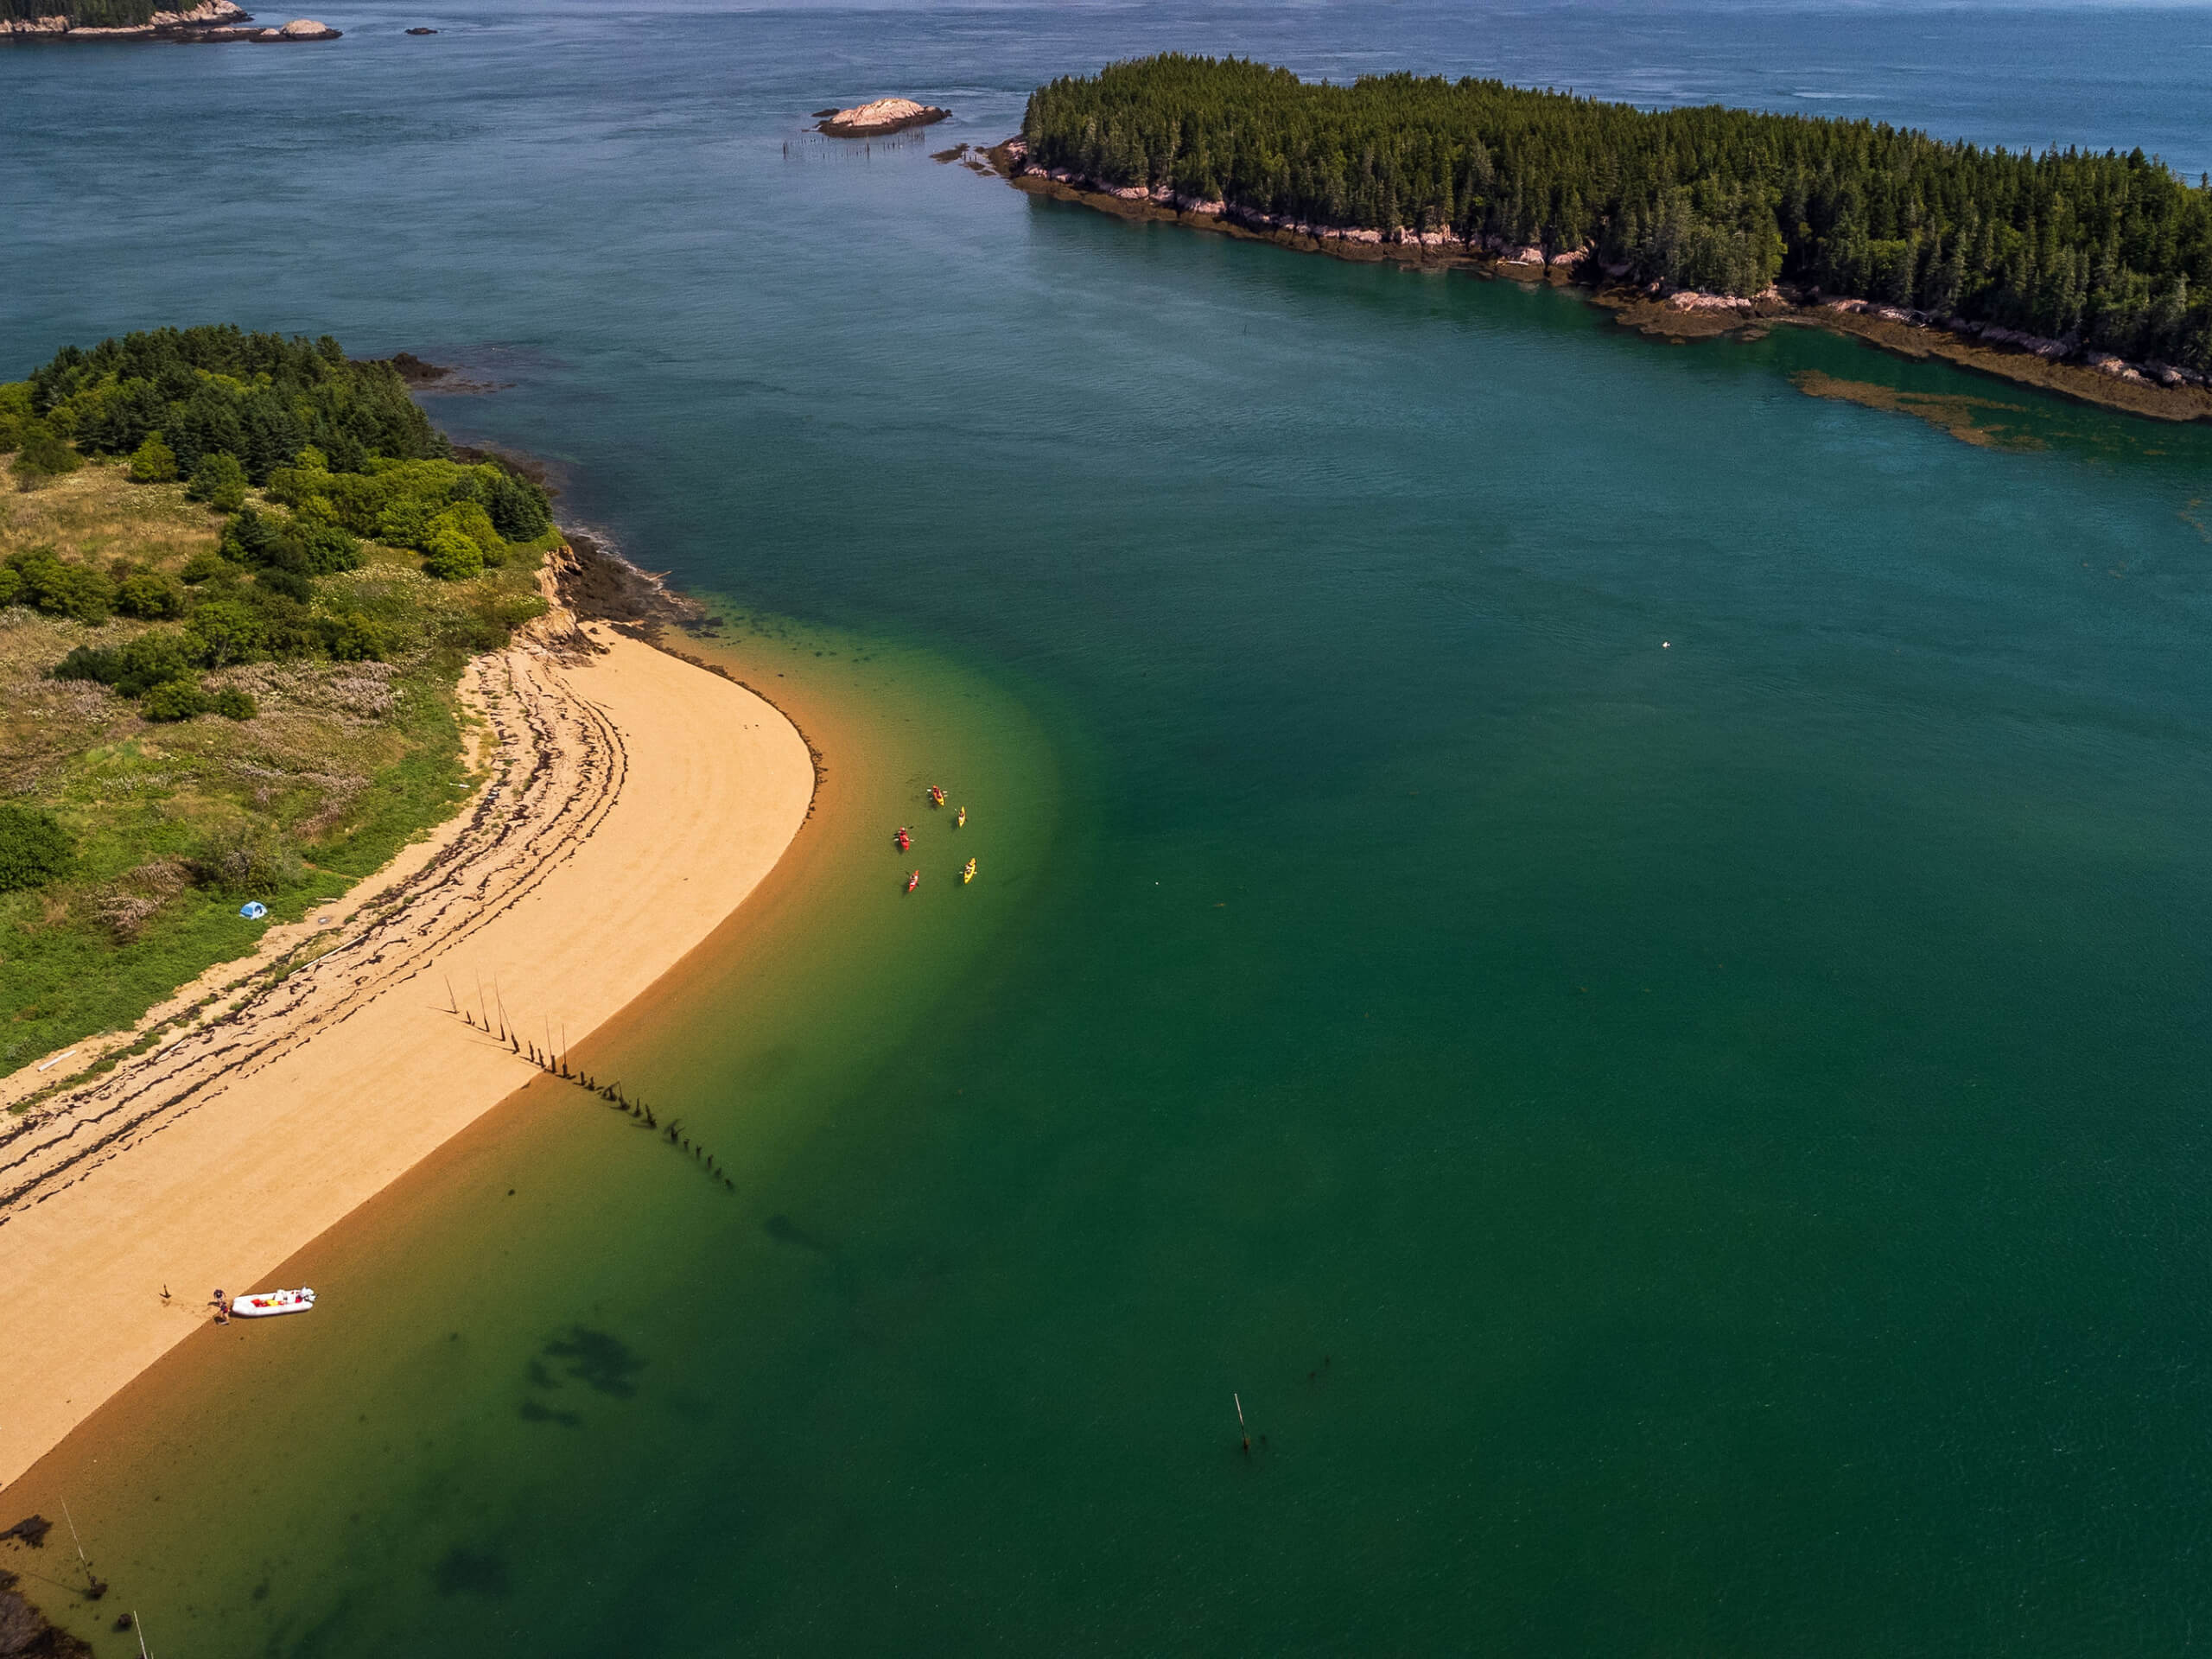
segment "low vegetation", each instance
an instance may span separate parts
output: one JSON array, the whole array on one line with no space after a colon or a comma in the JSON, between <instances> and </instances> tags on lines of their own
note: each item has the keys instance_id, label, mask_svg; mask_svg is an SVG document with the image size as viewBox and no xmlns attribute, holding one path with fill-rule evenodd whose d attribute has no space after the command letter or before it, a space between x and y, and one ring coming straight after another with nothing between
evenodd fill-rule
<instances>
[{"instance_id":1,"label":"low vegetation","mask_svg":"<svg viewBox=\"0 0 2212 1659\"><path fill-rule=\"evenodd\" d=\"M1443 232L1558 252L1590 247L1599 264L1645 281L1751 296L1780 278L1854 296L2013 327L2132 357L2212 372L2212 187L2186 181L2143 152L2005 152L1870 122L1789 117L1713 106L1655 111L1482 80L1388 75L1331 86L1257 64L1168 54L1052 82L1031 95L1022 129L1032 161L1117 187L1158 188L1293 219L1384 232Z\"/></svg>"},{"instance_id":2,"label":"low vegetation","mask_svg":"<svg viewBox=\"0 0 2212 1659\"><path fill-rule=\"evenodd\" d=\"M458 462L385 365L348 363L334 345L207 329L139 335L60 355L24 381L0 386L0 442L14 487L0 493L0 1073L90 1033L125 1024L209 964L251 950L259 926L239 910L257 899L281 919L335 895L451 810L467 788L455 687L465 663L543 610L534 575L557 537L542 489L499 467Z\"/></svg>"}]
</instances>

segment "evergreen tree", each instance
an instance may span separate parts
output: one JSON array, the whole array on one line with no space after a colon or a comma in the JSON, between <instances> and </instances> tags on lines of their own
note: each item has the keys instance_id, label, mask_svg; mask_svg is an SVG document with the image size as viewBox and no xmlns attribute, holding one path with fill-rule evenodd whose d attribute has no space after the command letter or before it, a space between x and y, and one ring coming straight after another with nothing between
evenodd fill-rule
<instances>
[{"instance_id":1,"label":"evergreen tree","mask_svg":"<svg viewBox=\"0 0 2212 1659\"><path fill-rule=\"evenodd\" d=\"M1116 186L1159 186L1287 219L1384 232L1438 229L1554 252L1588 248L1599 267L1635 281L1753 294L1777 279L2062 338L2072 336L2212 372L2212 186L2189 183L2141 151L2009 153L1885 125L1707 107L1651 111L1482 80L1379 76L1331 86L1249 61L1167 54L1052 82L1031 95L1022 131L1033 161Z\"/></svg>"}]
</instances>

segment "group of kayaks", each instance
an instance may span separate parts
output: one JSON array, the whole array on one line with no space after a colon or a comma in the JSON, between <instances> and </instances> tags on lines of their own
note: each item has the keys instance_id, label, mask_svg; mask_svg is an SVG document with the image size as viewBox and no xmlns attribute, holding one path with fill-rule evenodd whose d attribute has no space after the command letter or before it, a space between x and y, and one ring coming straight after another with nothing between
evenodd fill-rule
<instances>
[{"instance_id":1,"label":"group of kayaks","mask_svg":"<svg viewBox=\"0 0 2212 1659\"><path fill-rule=\"evenodd\" d=\"M946 792L941 786L931 785L927 791L928 804L932 810L942 810L948 803ZM894 835L894 844L901 853L910 850L913 841L911 827L901 825ZM970 856L963 867L960 878L963 885L972 882L976 874L976 860ZM909 875L905 885L905 891L910 894L918 889L922 878L922 871L915 868ZM968 817L967 808L963 806L955 809L954 823L956 829L964 828Z\"/></svg>"}]
</instances>

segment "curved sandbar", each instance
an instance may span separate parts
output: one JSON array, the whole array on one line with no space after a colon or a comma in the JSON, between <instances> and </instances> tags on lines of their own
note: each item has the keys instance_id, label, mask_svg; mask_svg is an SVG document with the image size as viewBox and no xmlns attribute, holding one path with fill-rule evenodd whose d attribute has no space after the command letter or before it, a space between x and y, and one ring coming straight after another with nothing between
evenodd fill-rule
<instances>
[{"instance_id":1,"label":"curved sandbar","mask_svg":"<svg viewBox=\"0 0 2212 1659\"><path fill-rule=\"evenodd\" d=\"M241 1293L530 1078L531 1065L448 1012L448 988L473 1007L477 995L531 1041L580 1042L712 932L773 867L806 817L817 779L807 742L774 707L734 683L603 626L582 634L559 612L509 650L478 659L463 691L490 726L490 779L461 817L332 906L270 941L252 963L227 964L149 1017L145 1032L177 1021L149 1050L0 1120L0 1484L12 1480L203 1319L211 1287ZM190 1006L219 985L225 995L196 1015ZM43 1079L26 1067L15 1097Z\"/></svg>"}]
</instances>

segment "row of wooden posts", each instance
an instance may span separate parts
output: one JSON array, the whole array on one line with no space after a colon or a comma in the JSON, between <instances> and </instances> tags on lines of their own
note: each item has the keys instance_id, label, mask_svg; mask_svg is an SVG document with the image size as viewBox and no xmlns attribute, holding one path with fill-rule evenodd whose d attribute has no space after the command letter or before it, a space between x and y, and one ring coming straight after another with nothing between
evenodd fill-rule
<instances>
[{"instance_id":1,"label":"row of wooden posts","mask_svg":"<svg viewBox=\"0 0 2212 1659\"><path fill-rule=\"evenodd\" d=\"M506 1044L513 1053L546 1074L597 1094L611 1109L626 1112L632 1121L683 1153L728 1191L734 1192L734 1184L712 1154L682 1132L680 1120L671 1118L664 1124L650 1107L625 1095L618 1081L606 1084L587 1073L571 1068L565 1052L556 1054L550 1047L550 1032L544 1050L525 1039L508 1023L502 1003L495 995L492 1007L472 1011L459 1004L448 980L449 1011L474 1028Z\"/></svg>"}]
</instances>

